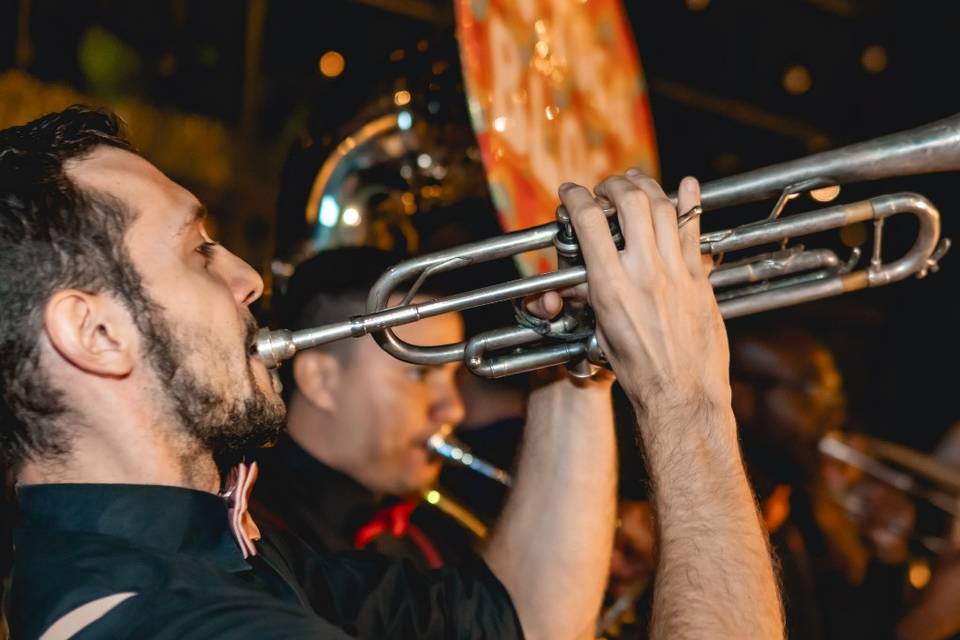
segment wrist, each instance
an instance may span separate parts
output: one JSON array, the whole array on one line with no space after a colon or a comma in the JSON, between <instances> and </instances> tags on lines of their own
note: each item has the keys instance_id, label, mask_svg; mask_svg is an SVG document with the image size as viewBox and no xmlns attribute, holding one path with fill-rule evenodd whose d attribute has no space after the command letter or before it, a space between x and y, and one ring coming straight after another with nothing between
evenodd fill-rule
<instances>
[{"instance_id":1,"label":"wrist","mask_svg":"<svg viewBox=\"0 0 960 640\"><path fill-rule=\"evenodd\" d=\"M655 455L654 451L662 446L674 447L677 454L691 446L703 452L712 451L724 458L736 457L739 461L739 444L736 429L736 422L730 402L703 394L688 394L683 396L661 397L654 402L638 403L633 404L637 422L638 433L650 455Z\"/></svg>"},{"instance_id":2,"label":"wrist","mask_svg":"<svg viewBox=\"0 0 960 640\"><path fill-rule=\"evenodd\" d=\"M637 394L628 393L628 397L638 418L642 416L647 419L664 419L671 416L674 420L699 421L715 421L733 417L731 391L728 384L709 389L686 389L679 391L648 393L641 397Z\"/></svg>"}]
</instances>

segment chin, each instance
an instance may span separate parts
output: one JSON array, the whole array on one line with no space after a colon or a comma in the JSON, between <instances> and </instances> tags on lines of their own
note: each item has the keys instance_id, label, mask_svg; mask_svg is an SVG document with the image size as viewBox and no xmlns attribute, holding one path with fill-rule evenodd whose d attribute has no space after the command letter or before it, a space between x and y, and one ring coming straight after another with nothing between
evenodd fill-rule
<instances>
[{"instance_id":1,"label":"chin","mask_svg":"<svg viewBox=\"0 0 960 640\"><path fill-rule=\"evenodd\" d=\"M438 462L432 464L426 465L422 468L414 475L414 479L411 484L415 485L415 491L422 491L435 484L439 476L441 466Z\"/></svg>"},{"instance_id":2,"label":"chin","mask_svg":"<svg viewBox=\"0 0 960 640\"><path fill-rule=\"evenodd\" d=\"M413 496L418 495L433 485L438 478L440 469L439 465L431 464L429 465L424 465L416 469L412 469L399 478L393 484L394 490L389 493L399 496Z\"/></svg>"}]
</instances>

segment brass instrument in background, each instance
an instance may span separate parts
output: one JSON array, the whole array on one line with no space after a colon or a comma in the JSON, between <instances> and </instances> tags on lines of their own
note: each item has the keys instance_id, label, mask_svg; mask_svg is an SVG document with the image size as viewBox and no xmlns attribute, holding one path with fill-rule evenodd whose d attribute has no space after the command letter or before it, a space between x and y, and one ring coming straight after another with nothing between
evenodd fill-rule
<instances>
[{"instance_id":1,"label":"brass instrument in background","mask_svg":"<svg viewBox=\"0 0 960 640\"><path fill-rule=\"evenodd\" d=\"M732 318L900 281L912 275L924 276L949 249L949 240L940 241L939 211L923 196L915 193L897 193L781 217L786 202L805 192L853 182L960 169L960 114L922 127L703 184L700 203L704 211L777 197L778 201L768 219L701 235L701 253L721 257L728 253L773 244L780 248L717 267L710 275L723 317ZM589 375L605 362L594 335L594 320L589 310L565 309L555 321L541 321L518 312L518 325L481 333L462 342L434 347L413 346L399 339L390 328L429 317L570 287L586 282L586 272L568 214L562 205L557 211L558 221L407 260L388 270L369 291L367 313L339 323L297 331L261 329L255 350L271 368L300 350L351 337L372 334L382 348L395 357L411 363L431 365L463 360L471 372L486 377L500 377L565 363L573 375ZM559 270L424 302L411 302L424 281L433 274L552 246L557 249ZM858 270L859 249L845 262L829 249L806 250L801 246L788 247L789 239L867 221L874 222L873 250L867 266ZM881 261L882 227L888 216L910 213L919 221L916 241L903 257L889 264ZM621 241L615 208L605 207L613 236ZM399 305L388 307L392 294L399 290L407 291Z\"/></svg>"},{"instance_id":2,"label":"brass instrument in background","mask_svg":"<svg viewBox=\"0 0 960 640\"><path fill-rule=\"evenodd\" d=\"M835 432L828 433L819 440L818 449L825 460L841 464L847 469L841 478L830 485L831 495L856 524L880 529L890 538L901 539L908 543L913 556L946 557L960 551L960 469L921 452L896 443L858 433ZM881 504L869 489L877 484L889 487L909 509L893 510L877 509Z\"/></svg>"}]
</instances>

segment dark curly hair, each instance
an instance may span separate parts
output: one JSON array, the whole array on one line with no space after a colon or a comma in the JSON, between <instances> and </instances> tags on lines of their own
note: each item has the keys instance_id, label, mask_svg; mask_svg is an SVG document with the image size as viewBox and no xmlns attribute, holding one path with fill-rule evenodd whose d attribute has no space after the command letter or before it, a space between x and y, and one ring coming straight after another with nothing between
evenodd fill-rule
<instances>
[{"instance_id":1,"label":"dark curly hair","mask_svg":"<svg viewBox=\"0 0 960 640\"><path fill-rule=\"evenodd\" d=\"M40 363L39 341L44 306L54 292L66 288L113 293L134 311L148 304L138 275L127 252L123 235L137 214L111 195L78 186L65 171L67 161L81 159L99 145L133 151L120 121L115 114L74 105L61 112L48 114L27 124L0 131L0 399L0 463L16 469L26 459L56 458L69 452L70 434L62 422L67 409L59 391L52 387Z\"/></svg>"}]
</instances>

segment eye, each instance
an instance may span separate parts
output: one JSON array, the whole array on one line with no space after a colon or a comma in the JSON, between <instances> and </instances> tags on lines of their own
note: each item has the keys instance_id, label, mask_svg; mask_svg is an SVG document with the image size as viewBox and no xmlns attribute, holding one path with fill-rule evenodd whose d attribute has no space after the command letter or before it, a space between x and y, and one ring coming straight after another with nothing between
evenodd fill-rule
<instances>
[{"instance_id":1,"label":"eye","mask_svg":"<svg viewBox=\"0 0 960 640\"><path fill-rule=\"evenodd\" d=\"M431 370L431 367L425 366L414 366L406 368L406 375L411 381L418 382L423 382L427 377Z\"/></svg>"},{"instance_id":2,"label":"eye","mask_svg":"<svg viewBox=\"0 0 960 640\"><path fill-rule=\"evenodd\" d=\"M205 241L197 247L196 251L202 255L204 259L204 266L208 266L212 259L216 248L219 244L218 242L210 241Z\"/></svg>"}]
</instances>

